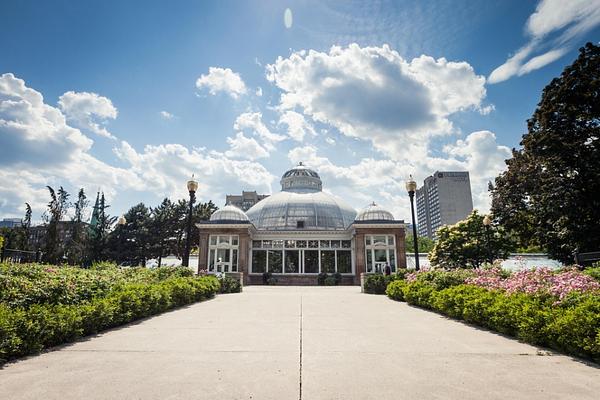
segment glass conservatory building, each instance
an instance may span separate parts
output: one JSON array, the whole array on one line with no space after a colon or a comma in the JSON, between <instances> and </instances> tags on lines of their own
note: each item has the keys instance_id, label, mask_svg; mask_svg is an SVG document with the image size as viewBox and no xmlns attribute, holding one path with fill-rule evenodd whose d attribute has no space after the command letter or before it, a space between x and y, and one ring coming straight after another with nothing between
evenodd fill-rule
<instances>
[{"instance_id":1,"label":"glass conservatory building","mask_svg":"<svg viewBox=\"0 0 600 400\"><path fill-rule=\"evenodd\" d=\"M404 243L405 228L403 221L395 220L391 213L373 203L358 213L337 197L322 191L322 182L318 174L301 163L284 174L280 182L283 190L260 201L246 212L231 205L227 205L215 212L208 221L197 224L200 232L199 257L199 268L209 272L242 273L245 284L259 284L263 282L263 274L268 271L276 278L278 284L317 284L316 276L321 272L342 274L342 284L360 284L360 274L384 270L387 264L392 271L406 266Z\"/></svg>"}]
</instances>

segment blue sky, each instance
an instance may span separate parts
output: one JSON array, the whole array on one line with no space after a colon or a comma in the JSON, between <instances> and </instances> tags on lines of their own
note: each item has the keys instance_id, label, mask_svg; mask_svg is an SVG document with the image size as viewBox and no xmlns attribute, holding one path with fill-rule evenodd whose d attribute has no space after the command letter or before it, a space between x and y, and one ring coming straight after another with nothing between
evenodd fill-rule
<instances>
[{"instance_id":1,"label":"blue sky","mask_svg":"<svg viewBox=\"0 0 600 400\"><path fill-rule=\"evenodd\" d=\"M600 37L600 1L417 1L380 2L260 1L177 2L3 1L0 10L0 217L22 216L25 201L32 205L38 220L47 201L45 185L64 186L73 193L83 186L91 198L99 188L108 195L115 215L140 201L155 206L164 197L185 197L185 181L193 172L200 182L199 197L223 205L225 194L243 190L278 191L280 174L300 160L320 171L325 188L359 209L373 200L392 210L397 218L409 218L404 181L411 173L420 181L436 170L465 169L470 171L475 206L485 211L488 207L487 182L501 172L512 147L517 147L544 86L577 57L577 48ZM286 26L283 15L288 8L291 18Z\"/></svg>"}]
</instances>

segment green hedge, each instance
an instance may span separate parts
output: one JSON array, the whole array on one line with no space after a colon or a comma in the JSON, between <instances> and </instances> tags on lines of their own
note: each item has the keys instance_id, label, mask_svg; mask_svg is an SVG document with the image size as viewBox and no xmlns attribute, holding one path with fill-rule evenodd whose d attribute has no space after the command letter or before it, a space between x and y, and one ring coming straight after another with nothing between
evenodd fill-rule
<instances>
[{"instance_id":1,"label":"green hedge","mask_svg":"<svg viewBox=\"0 0 600 400\"><path fill-rule=\"evenodd\" d=\"M240 280L229 276L223 276L220 280L220 288L219 293L238 293L242 292L242 285L240 282Z\"/></svg>"},{"instance_id":2,"label":"green hedge","mask_svg":"<svg viewBox=\"0 0 600 400\"><path fill-rule=\"evenodd\" d=\"M389 284L386 293L390 298L425 308L515 337L532 344L549 347L576 356L586 357L600 363L600 297L596 294L579 294L570 296L560 304L556 304L556 299L549 296L535 296L524 294L507 294L503 292L462 284L438 289L432 282L416 281L412 282L396 281Z\"/></svg>"},{"instance_id":3,"label":"green hedge","mask_svg":"<svg viewBox=\"0 0 600 400\"><path fill-rule=\"evenodd\" d=\"M386 289L389 283L402 278L395 274L386 276L382 274L373 274L365 276L364 287L364 293L371 294L386 294Z\"/></svg>"},{"instance_id":4,"label":"green hedge","mask_svg":"<svg viewBox=\"0 0 600 400\"><path fill-rule=\"evenodd\" d=\"M0 304L0 363L18 357L38 352L49 347L69 342L86 335L92 334L181 306L213 297L220 289L219 281L213 277L194 278L190 277L175 277L156 283L136 283L124 284L117 290L110 292L107 296L76 304L32 304L28 308L20 307L12 308L5 304Z\"/></svg>"}]
</instances>

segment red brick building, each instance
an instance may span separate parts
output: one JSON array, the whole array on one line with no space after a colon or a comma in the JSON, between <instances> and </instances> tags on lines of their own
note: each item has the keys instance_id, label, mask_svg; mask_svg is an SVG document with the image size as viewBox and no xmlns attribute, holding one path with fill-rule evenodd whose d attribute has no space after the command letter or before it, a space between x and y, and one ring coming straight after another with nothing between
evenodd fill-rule
<instances>
[{"instance_id":1,"label":"red brick building","mask_svg":"<svg viewBox=\"0 0 600 400\"><path fill-rule=\"evenodd\" d=\"M405 226L403 221L394 219L393 215L374 203L358 213L340 199L322 191L322 182L318 174L301 164L286 172L281 179L282 191L261 201L245 212L235 206L227 205L214 213L209 221L197 224L200 231L199 269L214 272L243 272L244 284L261 284L264 272L271 272L277 279L279 284L316 284L319 272L342 274L342 284L360 284L360 273L383 271L388 264L391 271L406 267L405 240Z\"/></svg>"}]
</instances>

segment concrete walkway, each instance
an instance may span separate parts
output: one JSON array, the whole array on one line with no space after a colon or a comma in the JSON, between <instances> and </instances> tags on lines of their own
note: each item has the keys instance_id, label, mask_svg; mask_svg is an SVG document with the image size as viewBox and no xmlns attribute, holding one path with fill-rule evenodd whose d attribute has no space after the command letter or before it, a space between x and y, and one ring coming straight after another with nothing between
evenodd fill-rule
<instances>
[{"instance_id":1,"label":"concrete walkway","mask_svg":"<svg viewBox=\"0 0 600 400\"><path fill-rule=\"evenodd\" d=\"M598 399L600 392L600 369L569 357L541 352L537 348L378 296L361 294L356 287L317 288L305 287L247 287L243 294L223 295L213 300L197 304L99 335L59 349L10 364L0 370L0 399L345 399Z\"/></svg>"}]
</instances>

